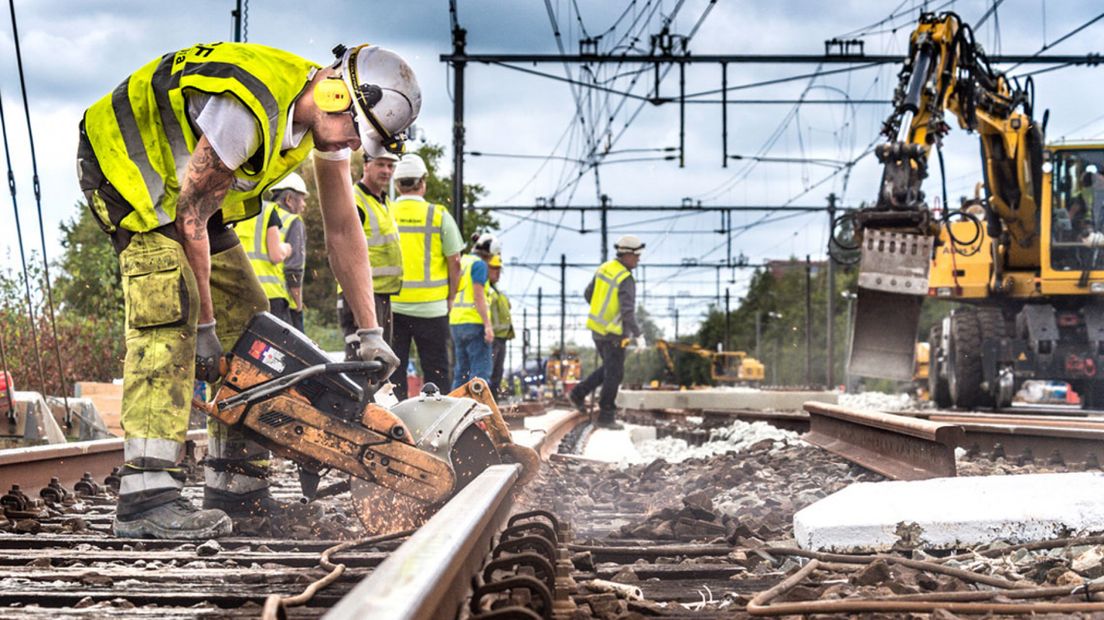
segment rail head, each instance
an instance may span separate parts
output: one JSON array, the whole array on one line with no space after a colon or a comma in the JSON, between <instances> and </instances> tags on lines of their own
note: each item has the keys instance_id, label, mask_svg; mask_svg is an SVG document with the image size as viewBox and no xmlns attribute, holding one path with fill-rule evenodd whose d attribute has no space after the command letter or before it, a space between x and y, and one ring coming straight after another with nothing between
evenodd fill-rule
<instances>
[{"instance_id":1,"label":"rail head","mask_svg":"<svg viewBox=\"0 0 1104 620\"><path fill-rule=\"evenodd\" d=\"M811 414L829 417L861 425L907 435L950 446L958 446L964 437L964 430L957 424L936 422L912 417L874 411L861 410L813 401L804 403L804 409Z\"/></svg>"},{"instance_id":2,"label":"rail head","mask_svg":"<svg viewBox=\"0 0 1104 620\"><path fill-rule=\"evenodd\" d=\"M364 618L395 620L420 620L432 618L454 618L467 594L471 580L490 548L493 536L510 510L510 497L520 470L519 465L495 465L487 469L458 493L426 523L324 616L328 620L358 620Z\"/></svg>"}]
</instances>

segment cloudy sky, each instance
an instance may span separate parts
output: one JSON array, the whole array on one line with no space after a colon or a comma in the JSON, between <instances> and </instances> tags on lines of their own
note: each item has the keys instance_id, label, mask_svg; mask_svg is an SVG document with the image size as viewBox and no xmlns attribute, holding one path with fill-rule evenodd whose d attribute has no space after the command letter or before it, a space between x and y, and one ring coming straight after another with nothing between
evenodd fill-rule
<instances>
[{"instance_id":1,"label":"cloudy sky","mask_svg":"<svg viewBox=\"0 0 1104 620\"><path fill-rule=\"evenodd\" d=\"M475 65L468 68L466 95L468 150L535 157L468 157L466 180L486 186L485 204L532 204L539 198L555 197L557 204L595 205L600 191L617 204L674 205L688 197L703 204L820 205L834 191L848 207L873 197L880 173L872 156L861 158L845 175L830 163L857 159L874 141L889 108L886 104L734 104L729 106L728 153L826 161L814 163L733 163L722 169L720 105L687 105L686 166L656 158L678 144L678 106L654 105L497 66ZM823 53L825 39L861 37L867 53L902 53L920 8L953 9L971 24L992 8L993 0L836 0L719 0L710 8L709 0L578 0L522 1L460 0L459 21L468 31L468 52L557 53L552 21L556 22L565 51L577 52L580 37L601 35L598 49L647 52L649 37L668 19L670 32L685 35L697 27L689 46L694 54ZM184 4L138 0L15 0L41 181L47 252L57 257L57 224L74 216L79 193L74 172L77 124L84 109L147 60L194 43L230 39L232 0L193 0ZM249 4L247 40L283 48L319 62L329 61L334 43L372 42L400 51L416 69L424 94L419 136L451 148L452 87L449 72L438 56L452 49L446 0L393 2L252 0ZM977 39L991 53L1034 53L1099 14L1101 4L1087 0L1005 0L977 31ZM597 215L539 213L524 220L502 214L505 259L522 263L598 261ZM649 244L644 264L724 260L726 248L717 213L679 217L616 213L610 216L611 236L636 232ZM1036 75L1036 108L1051 110L1048 138L1100 138L1104 128L1104 69L1073 67ZM748 213L733 216L733 253L754 262L809 254L823 258L827 227L823 213L789 217ZM896 83L897 66L882 66L734 90L731 99L888 100ZM0 90L5 106L25 239L37 248L38 228L11 29L5 7L0 16ZM637 275L662 326L672 332L671 310L680 308L680 332L690 330L717 290L716 270L645 269ZM976 139L956 128L945 145L950 198L970 193L979 176ZM503 279L517 306L533 308L538 287L548 296L559 295L559 266L536 271L508 266ZM655 86L650 70L634 80L634 66L569 68L573 78L641 95ZM729 87L816 73L816 65L729 65ZM1099 52L1103 19L1048 51L1055 53ZM10 198L0 201L0 247L6 266L18 263ZM685 71L689 94L720 88L720 69L714 65L695 65ZM749 273L722 273L720 287L740 296ZM568 294L578 295L591 275L589 269L568 269ZM597 173L575 160L585 159L591 144L608 151ZM568 338L582 325L582 300L569 299ZM557 304L547 304L545 344L558 337ZM661 94L678 92L677 69L663 78ZM518 65L563 77L563 65ZM937 165L927 193L940 194ZM1040 69L1026 65L1013 74Z\"/></svg>"}]
</instances>

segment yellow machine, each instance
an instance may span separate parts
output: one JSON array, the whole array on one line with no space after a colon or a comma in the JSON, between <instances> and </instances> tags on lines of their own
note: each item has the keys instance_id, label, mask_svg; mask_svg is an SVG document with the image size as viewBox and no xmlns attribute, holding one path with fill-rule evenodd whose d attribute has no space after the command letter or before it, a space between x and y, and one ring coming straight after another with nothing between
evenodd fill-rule
<instances>
[{"instance_id":1,"label":"yellow machine","mask_svg":"<svg viewBox=\"0 0 1104 620\"><path fill-rule=\"evenodd\" d=\"M677 376L675 364L670 354L671 349L693 354L708 359L710 363L711 380L715 383L758 383L763 381L765 376L765 366L758 360L749 356L745 351L714 351L700 346L662 340L657 340L654 344L662 356L669 372L673 378Z\"/></svg>"},{"instance_id":2,"label":"yellow machine","mask_svg":"<svg viewBox=\"0 0 1104 620\"><path fill-rule=\"evenodd\" d=\"M546 361L546 383L554 386L561 381L566 385L576 383L581 379L582 369L581 362L577 354L573 352L568 352L562 361L562 373L561 370L561 361L555 353ZM566 389L570 389L569 385Z\"/></svg>"},{"instance_id":3,"label":"yellow machine","mask_svg":"<svg viewBox=\"0 0 1104 620\"><path fill-rule=\"evenodd\" d=\"M1034 90L1030 77L1022 84L991 68L968 26L952 13L924 14L911 37L908 59L900 74L894 110L882 129L889 141L875 149L884 170L876 206L844 215L832 237L833 246L862 250L858 300L853 322L850 373L905 381L912 377L920 306L924 296L965 302L930 331L930 396L939 406L1006 406L1024 379L1050 379L1070 382L1089 406L1104 406L1104 375L1098 375L1104 356L1104 238L1104 144L1061 143L1043 146L1046 117L1038 124L1032 116ZM950 211L943 188L943 214L929 208L921 188L932 152L938 153L949 126L944 117L949 112L963 129L978 133L983 161L983 195ZM854 244L840 237L847 230L854 232Z\"/></svg>"}]
</instances>

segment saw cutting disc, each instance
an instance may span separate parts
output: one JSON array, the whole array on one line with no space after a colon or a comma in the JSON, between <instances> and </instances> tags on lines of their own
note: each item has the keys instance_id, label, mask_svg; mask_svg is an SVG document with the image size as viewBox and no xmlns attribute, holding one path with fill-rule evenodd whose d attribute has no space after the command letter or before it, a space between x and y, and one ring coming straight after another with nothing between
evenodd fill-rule
<instances>
[{"instance_id":1,"label":"saw cutting disc","mask_svg":"<svg viewBox=\"0 0 1104 620\"><path fill-rule=\"evenodd\" d=\"M400 495L369 481L356 477L350 477L350 488L354 508L368 535L381 535L419 527L436 511L437 506L428 506L408 497ZM470 424L454 441L448 458L456 474L456 484L453 495L463 488L489 466L501 464L502 460L490 438L478 424Z\"/></svg>"}]
</instances>

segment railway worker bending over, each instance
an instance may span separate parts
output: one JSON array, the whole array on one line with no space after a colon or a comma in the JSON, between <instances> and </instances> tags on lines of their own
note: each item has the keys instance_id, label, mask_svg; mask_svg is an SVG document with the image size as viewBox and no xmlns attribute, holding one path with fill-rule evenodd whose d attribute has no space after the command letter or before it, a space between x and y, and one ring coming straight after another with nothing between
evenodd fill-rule
<instances>
[{"instance_id":1,"label":"railway worker bending over","mask_svg":"<svg viewBox=\"0 0 1104 620\"><path fill-rule=\"evenodd\" d=\"M280 50L249 43L212 43L171 52L146 64L86 111L80 126L77 173L89 206L119 255L126 309L126 350L122 418L125 435L125 460L114 528L118 536L203 539L231 533L232 519L277 517L284 508L268 492L268 452L212 420L202 510L181 496L184 475L179 465L186 431L194 378L218 382L221 352L234 343L254 313L268 309L268 301L230 224L258 214L261 195L313 154L330 264L359 326L361 360L381 359L392 369L397 362L377 323L367 247L354 202L349 160L351 148L378 154L402 151L402 132L417 118L422 98L412 69L396 53L374 46L336 47L337 61L327 68Z\"/></svg>"}]
</instances>

